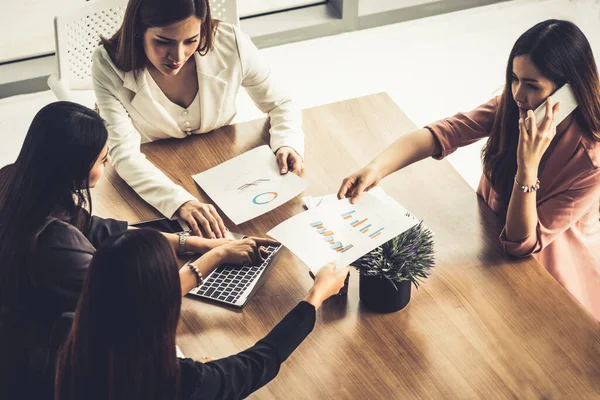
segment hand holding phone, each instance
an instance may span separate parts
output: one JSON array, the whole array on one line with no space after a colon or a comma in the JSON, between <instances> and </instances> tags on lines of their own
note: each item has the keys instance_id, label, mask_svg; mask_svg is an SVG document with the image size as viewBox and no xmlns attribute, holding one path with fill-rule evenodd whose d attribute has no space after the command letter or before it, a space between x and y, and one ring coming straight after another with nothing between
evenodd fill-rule
<instances>
[{"instance_id":1,"label":"hand holding phone","mask_svg":"<svg viewBox=\"0 0 600 400\"><path fill-rule=\"evenodd\" d=\"M560 107L555 116L555 124L558 125L577 108L578 105L571 87L568 83L567 83L557 90L551 95L553 104L560 103ZM544 120L546 112L546 101L544 101L534 112L535 119L537 127L540 127ZM529 129L530 125L529 118L525 118L526 125Z\"/></svg>"},{"instance_id":2,"label":"hand holding phone","mask_svg":"<svg viewBox=\"0 0 600 400\"><path fill-rule=\"evenodd\" d=\"M577 106L571 87L566 84L551 95L551 102L547 98L533 113L536 125L538 129L533 130L528 117L526 120L519 119L519 125L520 134L517 149L517 175L520 182L534 183L537 177L537 173L541 160L548 149L556 133L555 127L567 117ZM552 107L553 117L554 121L551 127L548 123L540 129L544 123L546 116L546 107Z\"/></svg>"}]
</instances>

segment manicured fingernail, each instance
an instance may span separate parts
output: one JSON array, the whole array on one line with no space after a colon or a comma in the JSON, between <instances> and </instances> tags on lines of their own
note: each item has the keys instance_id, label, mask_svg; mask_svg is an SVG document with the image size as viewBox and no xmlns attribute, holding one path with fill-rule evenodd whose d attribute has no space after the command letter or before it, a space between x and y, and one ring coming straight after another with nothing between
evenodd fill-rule
<instances>
[{"instance_id":1,"label":"manicured fingernail","mask_svg":"<svg viewBox=\"0 0 600 400\"><path fill-rule=\"evenodd\" d=\"M281 173L285 173L288 171L286 169L282 168L281 171Z\"/></svg>"}]
</instances>

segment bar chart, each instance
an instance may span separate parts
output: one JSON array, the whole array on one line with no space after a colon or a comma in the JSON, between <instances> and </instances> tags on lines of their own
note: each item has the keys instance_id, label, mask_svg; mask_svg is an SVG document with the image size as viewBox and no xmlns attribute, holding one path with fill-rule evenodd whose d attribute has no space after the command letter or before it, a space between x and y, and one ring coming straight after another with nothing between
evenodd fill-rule
<instances>
[{"instance_id":1,"label":"bar chart","mask_svg":"<svg viewBox=\"0 0 600 400\"><path fill-rule=\"evenodd\" d=\"M384 227L379 228L375 230L370 222L368 217L360 218L356 217L356 210L352 210L341 214L341 217L345 220L347 220L352 228L360 229L359 230L361 233L366 234L372 239L377 238L381 234L384 229Z\"/></svg>"},{"instance_id":2,"label":"bar chart","mask_svg":"<svg viewBox=\"0 0 600 400\"><path fill-rule=\"evenodd\" d=\"M324 265L333 261L338 265L348 265L364 255L415 225L418 221L406 215L407 210L393 199L376 197L366 192L357 203L353 204L347 199L337 199L310 209L294 216L274 227L268 234L279 241L297 256L315 273Z\"/></svg>"},{"instance_id":3,"label":"bar chart","mask_svg":"<svg viewBox=\"0 0 600 400\"><path fill-rule=\"evenodd\" d=\"M322 235L324 239L329 245L330 249L340 253L344 253L354 246L351 244L344 246L340 241L335 239L333 231L327 229L321 221L316 221L311 223L310 222L310 226L316 230L318 234Z\"/></svg>"},{"instance_id":4,"label":"bar chart","mask_svg":"<svg viewBox=\"0 0 600 400\"><path fill-rule=\"evenodd\" d=\"M264 182L268 182L271 180L269 179L261 178L249 183L244 184L237 188L238 191L243 191L249 188L254 187L258 187L260 183Z\"/></svg>"}]
</instances>

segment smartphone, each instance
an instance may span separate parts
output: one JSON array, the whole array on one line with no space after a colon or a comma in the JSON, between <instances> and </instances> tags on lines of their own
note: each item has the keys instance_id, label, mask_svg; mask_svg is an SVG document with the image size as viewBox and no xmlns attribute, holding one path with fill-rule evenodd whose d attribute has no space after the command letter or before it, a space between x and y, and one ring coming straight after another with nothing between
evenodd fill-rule
<instances>
[{"instance_id":1,"label":"smartphone","mask_svg":"<svg viewBox=\"0 0 600 400\"><path fill-rule=\"evenodd\" d=\"M567 83L557 90L551 95L552 99L552 103L553 107L556 103L560 102L560 108L555 117L555 123L557 125L576 109L578 105L571 87L568 83ZM536 122L538 127L541 125L545 117L546 111L546 102L544 101L534 112ZM525 122L528 123L528 117Z\"/></svg>"},{"instance_id":2,"label":"smartphone","mask_svg":"<svg viewBox=\"0 0 600 400\"><path fill-rule=\"evenodd\" d=\"M162 218L160 219L146 221L138 222L140 223L131 224L131 226L139 228L152 228L162 232L169 233L177 233L191 230L185 221L179 220L171 220L167 218Z\"/></svg>"}]
</instances>

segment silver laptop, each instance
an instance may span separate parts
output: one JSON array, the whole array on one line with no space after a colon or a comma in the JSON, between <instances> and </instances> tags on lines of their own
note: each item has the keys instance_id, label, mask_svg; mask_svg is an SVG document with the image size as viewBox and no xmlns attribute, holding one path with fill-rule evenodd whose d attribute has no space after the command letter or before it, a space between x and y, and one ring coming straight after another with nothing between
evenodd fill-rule
<instances>
[{"instance_id":1,"label":"silver laptop","mask_svg":"<svg viewBox=\"0 0 600 400\"><path fill-rule=\"evenodd\" d=\"M282 246L265 246L264 248L269 254L263 262L257 265L240 267L226 264L220 266L211 273L204 281L202 285L191 290L188 295L202 298L240 308L247 304L257 288L257 285L267 268L272 262L276 254ZM239 234L232 234L235 239L245 238Z\"/></svg>"}]
</instances>

